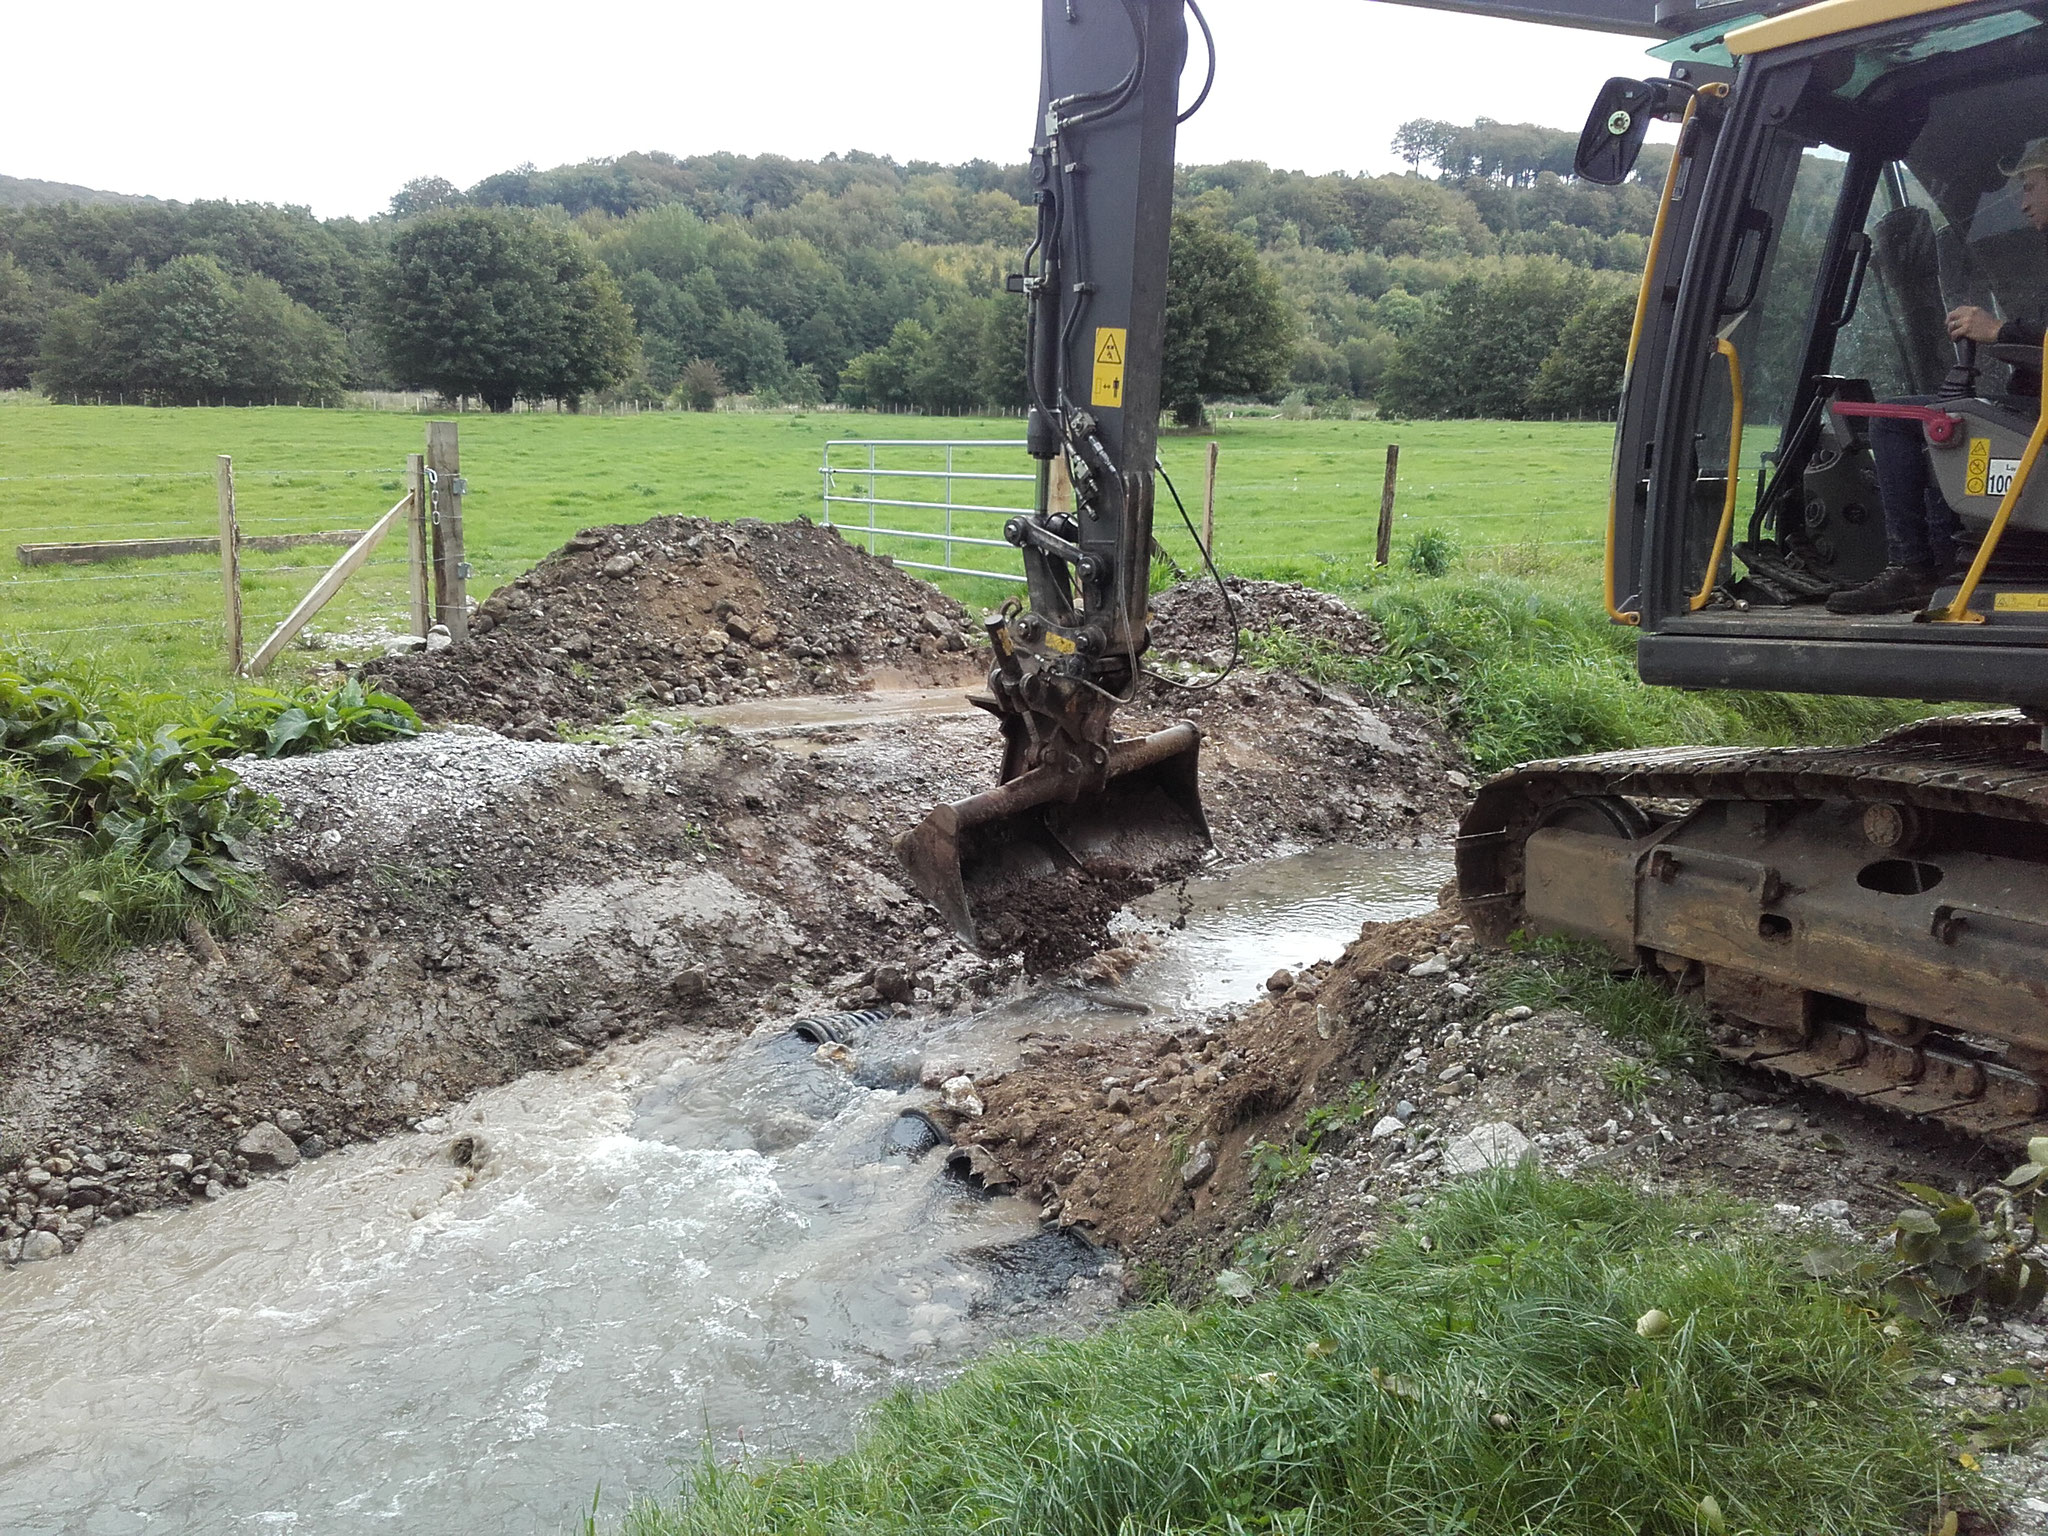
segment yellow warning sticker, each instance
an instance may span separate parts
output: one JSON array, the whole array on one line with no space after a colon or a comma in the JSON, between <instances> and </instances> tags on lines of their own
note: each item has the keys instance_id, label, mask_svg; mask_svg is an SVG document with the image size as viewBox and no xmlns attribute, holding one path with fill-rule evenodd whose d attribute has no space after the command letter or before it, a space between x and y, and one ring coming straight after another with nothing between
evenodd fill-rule
<instances>
[{"instance_id":1,"label":"yellow warning sticker","mask_svg":"<svg viewBox=\"0 0 2048 1536\"><path fill-rule=\"evenodd\" d=\"M1991 457L1991 439L1982 437L1969 439L1965 490L1967 495L1982 496L1987 494L1987 482Z\"/></svg>"},{"instance_id":2,"label":"yellow warning sticker","mask_svg":"<svg viewBox=\"0 0 2048 1536\"><path fill-rule=\"evenodd\" d=\"M1099 407L1122 407L1125 378L1126 327L1097 327L1092 380L1091 403Z\"/></svg>"},{"instance_id":3,"label":"yellow warning sticker","mask_svg":"<svg viewBox=\"0 0 2048 1536\"><path fill-rule=\"evenodd\" d=\"M1994 606L1995 611L2014 612L2048 612L2048 592L2027 592L2001 591L1995 595Z\"/></svg>"}]
</instances>

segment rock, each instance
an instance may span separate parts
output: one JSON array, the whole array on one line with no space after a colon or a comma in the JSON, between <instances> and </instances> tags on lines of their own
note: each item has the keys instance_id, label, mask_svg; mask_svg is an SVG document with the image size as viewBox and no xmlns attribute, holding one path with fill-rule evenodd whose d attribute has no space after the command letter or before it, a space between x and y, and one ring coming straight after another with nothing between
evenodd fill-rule
<instances>
[{"instance_id":1,"label":"rock","mask_svg":"<svg viewBox=\"0 0 2048 1536\"><path fill-rule=\"evenodd\" d=\"M964 1073L949 1079L941 1085L941 1100L946 1108L970 1117L980 1117L984 1111L984 1105L977 1093L975 1081Z\"/></svg>"},{"instance_id":2,"label":"rock","mask_svg":"<svg viewBox=\"0 0 2048 1536\"><path fill-rule=\"evenodd\" d=\"M1452 1141L1443 1153L1442 1164L1445 1172L1453 1176L1462 1176L1516 1163L1535 1157L1535 1151L1528 1139L1518 1128L1508 1122L1485 1122Z\"/></svg>"},{"instance_id":3,"label":"rock","mask_svg":"<svg viewBox=\"0 0 2048 1536\"><path fill-rule=\"evenodd\" d=\"M1410 1101L1404 1099L1397 1102L1392 1111L1393 1116L1405 1124L1412 1119L1418 1112L1417 1106Z\"/></svg>"},{"instance_id":4,"label":"rock","mask_svg":"<svg viewBox=\"0 0 2048 1536\"><path fill-rule=\"evenodd\" d=\"M1277 995L1283 993L1290 989L1294 983L1293 973L1285 969L1275 970L1266 982L1267 991Z\"/></svg>"},{"instance_id":5,"label":"rock","mask_svg":"<svg viewBox=\"0 0 2048 1536\"><path fill-rule=\"evenodd\" d=\"M205 1184L202 1194L209 1200L217 1200L224 1197L227 1192L227 1187L218 1180L210 1180Z\"/></svg>"},{"instance_id":6,"label":"rock","mask_svg":"<svg viewBox=\"0 0 2048 1536\"><path fill-rule=\"evenodd\" d=\"M188 1174L192 1171L194 1164L193 1155L187 1152L170 1153L164 1160L167 1167L179 1173Z\"/></svg>"},{"instance_id":7,"label":"rock","mask_svg":"<svg viewBox=\"0 0 2048 1536\"><path fill-rule=\"evenodd\" d=\"M1470 1074L1471 1069L1468 1063L1462 1062L1456 1062L1447 1066L1438 1073L1438 1082L1447 1084L1454 1082Z\"/></svg>"},{"instance_id":8,"label":"rock","mask_svg":"<svg viewBox=\"0 0 2048 1536\"><path fill-rule=\"evenodd\" d=\"M708 970L703 965L693 965L677 973L668 980L667 989L671 996L680 1001L690 1001L706 995L711 988Z\"/></svg>"},{"instance_id":9,"label":"rock","mask_svg":"<svg viewBox=\"0 0 2048 1536\"><path fill-rule=\"evenodd\" d=\"M918 1081L921 1087L931 1090L938 1090L949 1080L966 1074L965 1064L956 1058L930 1057L924 1059L919 1068Z\"/></svg>"},{"instance_id":10,"label":"rock","mask_svg":"<svg viewBox=\"0 0 2048 1536\"><path fill-rule=\"evenodd\" d=\"M1120 1088L1112 1091L1105 1098L1105 1109L1112 1114L1129 1115L1132 1111L1133 1103L1129 1094Z\"/></svg>"},{"instance_id":11,"label":"rock","mask_svg":"<svg viewBox=\"0 0 2048 1536\"><path fill-rule=\"evenodd\" d=\"M891 1003L907 1003L911 1001L915 985L914 978L898 965L887 963L875 967L870 983L883 999Z\"/></svg>"},{"instance_id":12,"label":"rock","mask_svg":"<svg viewBox=\"0 0 2048 1536\"><path fill-rule=\"evenodd\" d=\"M1846 1200L1835 1198L1815 1202L1807 1208L1807 1216L1822 1221L1847 1224L1850 1214L1850 1206Z\"/></svg>"},{"instance_id":13,"label":"rock","mask_svg":"<svg viewBox=\"0 0 2048 1536\"><path fill-rule=\"evenodd\" d=\"M1511 1023L1521 1022L1533 1017L1534 1010L1526 1005L1516 1005L1504 1011L1506 1020Z\"/></svg>"},{"instance_id":14,"label":"rock","mask_svg":"<svg viewBox=\"0 0 2048 1536\"><path fill-rule=\"evenodd\" d=\"M1207 1181L1214 1172L1216 1160L1212 1143L1204 1139L1197 1144L1180 1169L1180 1176L1184 1189L1195 1189Z\"/></svg>"},{"instance_id":15,"label":"rock","mask_svg":"<svg viewBox=\"0 0 2048 1536\"><path fill-rule=\"evenodd\" d=\"M297 1144L301 1159L313 1160L325 1155L329 1146L319 1134L313 1134L307 1136Z\"/></svg>"},{"instance_id":16,"label":"rock","mask_svg":"<svg viewBox=\"0 0 2048 1536\"><path fill-rule=\"evenodd\" d=\"M30 1166L22 1176L23 1183L32 1191L41 1189L52 1181L53 1175L47 1170L39 1166Z\"/></svg>"},{"instance_id":17,"label":"rock","mask_svg":"<svg viewBox=\"0 0 2048 1536\"><path fill-rule=\"evenodd\" d=\"M623 578L631 573L639 563L639 558L636 554L624 553L610 557L604 561L599 571L605 578L616 579Z\"/></svg>"},{"instance_id":18,"label":"rock","mask_svg":"<svg viewBox=\"0 0 2048 1536\"><path fill-rule=\"evenodd\" d=\"M102 1204L109 1198L109 1192L104 1183L94 1177L82 1176L70 1179L66 1199L68 1204L74 1209Z\"/></svg>"},{"instance_id":19,"label":"rock","mask_svg":"<svg viewBox=\"0 0 2048 1536\"><path fill-rule=\"evenodd\" d=\"M273 1122L266 1120L254 1126L237 1141L235 1149L240 1156L247 1158L251 1168L258 1171L287 1169L298 1163L300 1156L297 1145Z\"/></svg>"},{"instance_id":20,"label":"rock","mask_svg":"<svg viewBox=\"0 0 2048 1536\"><path fill-rule=\"evenodd\" d=\"M1405 1122L1395 1115L1388 1114L1375 1123L1370 1132L1370 1140L1379 1141L1401 1134L1405 1129Z\"/></svg>"},{"instance_id":21,"label":"rock","mask_svg":"<svg viewBox=\"0 0 2048 1536\"><path fill-rule=\"evenodd\" d=\"M37 1230L28 1234L22 1241L21 1262L37 1262L57 1258L63 1251L61 1239L53 1232Z\"/></svg>"},{"instance_id":22,"label":"rock","mask_svg":"<svg viewBox=\"0 0 2048 1536\"><path fill-rule=\"evenodd\" d=\"M272 1116L272 1123L287 1136L297 1140L305 1133L306 1127L304 1115L296 1109L281 1109Z\"/></svg>"},{"instance_id":23,"label":"rock","mask_svg":"<svg viewBox=\"0 0 2048 1536\"><path fill-rule=\"evenodd\" d=\"M1445 955L1439 954L1415 964L1407 970L1411 977L1428 977L1448 974L1450 970L1450 962Z\"/></svg>"},{"instance_id":24,"label":"rock","mask_svg":"<svg viewBox=\"0 0 2048 1536\"><path fill-rule=\"evenodd\" d=\"M424 643L424 649L431 653L444 651L452 647L454 643L452 635L446 625L436 624L430 628Z\"/></svg>"}]
</instances>

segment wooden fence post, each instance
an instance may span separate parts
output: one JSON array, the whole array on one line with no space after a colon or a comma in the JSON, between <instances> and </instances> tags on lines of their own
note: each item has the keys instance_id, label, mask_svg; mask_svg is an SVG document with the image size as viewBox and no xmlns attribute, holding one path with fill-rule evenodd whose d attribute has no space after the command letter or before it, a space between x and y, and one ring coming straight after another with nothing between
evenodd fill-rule
<instances>
[{"instance_id":1,"label":"wooden fence post","mask_svg":"<svg viewBox=\"0 0 2048 1536\"><path fill-rule=\"evenodd\" d=\"M408 517L408 551L412 633L424 639L432 623L432 589L429 565L428 498L424 455L412 453L407 460L407 482L412 504Z\"/></svg>"},{"instance_id":2,"label":"wooden fence post","mask_svg":"<svg viewBox=\"0 0 2048 1536\"><path fill-rule=\"evenodd\" d=\"M1390 562L1399 444L1391 443L1387 446L1385 474L1379 516L1376 546L1376 566L1387 567Z\"/></svg>"},{"instance_id":3,"label":"wooden fence post","mask_svg":"<svg viewBox=\"0 0 2048 1536\"><path fill-rule=\"evenodd\" d=\"M468 569L464 556L462 497L466 487L459 472L458 425L452 422L429 422L427 433L426 466L430 480L431 494L435 621L446 627L452 639L458 642L468 639L466 588Z\"/></svg>"},{"instance_id":4,"label":"wooden fence post","mask_svg":"<svg viewBox=\"0 0 2048 1536\"><path fill-rule=\"evenodd\" d=\"M1214 560L1214 519L1219 443L1212 439L1208 444L1201 539L1203 553L1211 564Z\"/></svg>"},{"instance_id":5,"label":"wooden fence post","mask_svg":"<svg viewBox=\"0 0 2048 1536\"><path fill-rule=\"evenodd\" d=\"M224 596L226 644L231 675L240 675L243 664L243 620L239 568L239 531L231 457L220 454L217 458L217 480L219 523L219 545Z\"/></svg>"}]
</instances>

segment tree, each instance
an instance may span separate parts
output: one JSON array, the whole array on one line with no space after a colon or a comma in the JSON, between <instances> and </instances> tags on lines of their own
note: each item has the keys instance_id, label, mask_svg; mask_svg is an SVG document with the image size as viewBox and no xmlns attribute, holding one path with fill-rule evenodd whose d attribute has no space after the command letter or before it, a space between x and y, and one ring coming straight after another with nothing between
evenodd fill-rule
<instances>
[{"instance_id":1,"label":"tree","mask_svg":"<svg viewBox=\"0 0 2048 1536\"><path fill-rule=\"evenodd\" d=\"M443 177L417 177L409 181L390 199L389 214L394 219L405 219L443 208L461 205L466 200L461 190Z\"/></svg>"},{"instance_id":2,"label":"tree","mask_svg":"<svg viewBox=\"0 0 2048 1536\"><path fill-rule=\"evenodd\" d=\"M49 297L19 266L11 254L0 252L0 389L19 389L27 386L39 352L42 334L51 308Z\"/></svg>"},{"instance_id":3,"label":"tree","mask_svg":"<svg viewBox=\"0 0 2048 1536\"><path fill-rule=\"evenodd\" d=\"M1617 407L1636 302L1635 293L1617 284L1596 289L1561 331L1557 343L1543 361L1529 391L1528 404L1534 413L1578 418L1610 416Z\"/></svg>"},{"instance_id":4,"label":"tree","mask_svg":"<svg viewBox=\"0 0 2048 1536\"><path fill-rule=\"evenodd\" d=\"M1443 288L1423 322L1402 342L1382 381L1378 401L1393 411L1414 416L1514 419L1530 413L1529 392L1542 362L1557 347L1565 327L1584 304L1591 274L1554 258L1535 257L1485 275L1467 274Z\"/></svg>"},{"instance_id":5,"label":"tree","mask_svg":"<svg viewBox=\"0 0 2048 1536\"><path fill-rule=\"evenodd\" d=\"M616 284L579 233L515 209L463 208L432 212L410 222L395 238L382 280L381 332L387 357L396 375L454 398L475 394L493 411L509 410L516 399L559 398L573 407L583 394L624 379L634 363L633 319Z\"/></svg>"},{"instance_id":6,"label":"tree","mask_svg":"<svg viewBox=\"0 0 2048 1536\"><path fill-rule=\"evenodd\" d=\"M339 396L348 363L341 333L288 296L274 280L254 276L235 281L209 256L185 256L57 312L44 329L36 380L50 393L93 398L130 397L161 405L213 403L330 403Z\"/></svg>"},{"instance_id":7,"label":"tree","mask_svg":"<svg viewBox=\"0 0 2048 1536\"><path fill-rule=\"evenodd\" d=\"M1397 130L1391 146L1394 152L1414 170L1419 171L1421 163L1440 164L1459 131L1456 126L1440 120L1416 119L1402 123Z\"/></svg>"},{"instance_id":8,"label":"tree","mask_svg":"<svg viewBox=\"0 0 2048 1536\"><path fill-rule=\"evenodd\" d=\"M1183 425L1198 425L1203 418L1203 397L1218 394L1259 394L1271 390L1285 374L1294 346L1297 318L1275 279L1260 266L1255 246L1211 216L1182 209L1173 215L1167 293L1161 404Z\"/></svg>"},{"instance_id":9,"label":"tree","mask_svg":"<svg viewBox=\"0 0 2048 1536\"><path fill-rule=\"evenodd\" d=\"M725 382L716 363L699 357L690 361L681 371L680 379L675 391L676 399L693 411L710 411L714 409L718 399L726 390Z\"/></svg>"}]
</instances>

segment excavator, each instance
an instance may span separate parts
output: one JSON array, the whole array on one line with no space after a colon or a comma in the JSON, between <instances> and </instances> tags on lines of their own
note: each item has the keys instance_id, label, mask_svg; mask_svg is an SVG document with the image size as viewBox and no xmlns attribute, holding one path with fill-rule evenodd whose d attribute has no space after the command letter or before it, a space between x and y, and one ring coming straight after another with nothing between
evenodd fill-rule
<instances>
[{"instance_id":1,"label":"excavator","mask_svg":"<svg viewBox=\"0 0 2048 1536\"><path fill-rule=\"evenodd\" d=\"M1602 598L1611 621L1633 631L1639 675L1653 686L1918 700L1951 707L1859 747L1655 748L1524 764L1483 784L1462 821L1455 849L1459 900L1477 934L1498 942L1518 930L1586 940L1696 996L1722 1023L1717 1048L1735 1061L2002 1145L2048 1133L2048 494L2040 344L1952 342L1943 317L1961 305L2006 318L2048 315L2048 243L2023 213L2015 169L2048 142L2048 5L1992 0L1419 0L1440 9L1646 37L1664 73L1604 85L1577 144L1576 175L1612 185L1634 173L1653 123L1674 127L1633 318L1614 439ZM1053 915L1075 882L1172 878L1208 849L1193 725L1120 740L1111 723L1143 679L1174 141L1192 18L1206 41L1206 98L1216 62L1196 0L1042 0L1042 85L1031 167L1038 231L1014 286L1029 303L1029 450L1040 466L1038 503L1005 533L1023 554L1027 592L987 622L995 662L978 704L995 715L1005 746L997 787L934 812L897 842L913 881L965 937L984 943L1019 911ZM1960 567L1917 611L1847 615L1824 604L1888 563L1872 433L1916 432L1931 480L1959 522Z\"/></svg>"}]
</instances>

